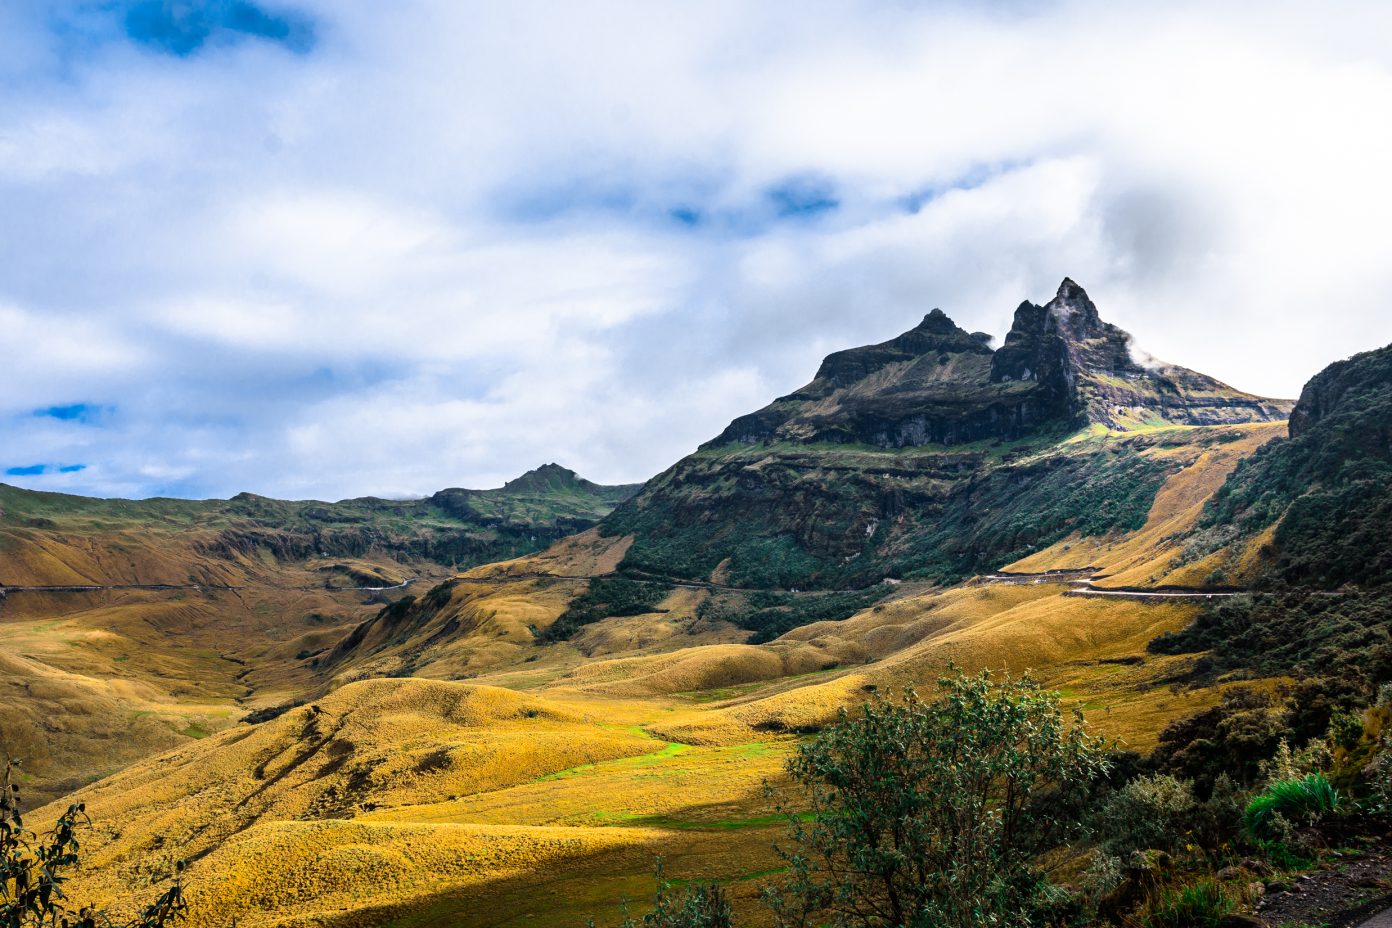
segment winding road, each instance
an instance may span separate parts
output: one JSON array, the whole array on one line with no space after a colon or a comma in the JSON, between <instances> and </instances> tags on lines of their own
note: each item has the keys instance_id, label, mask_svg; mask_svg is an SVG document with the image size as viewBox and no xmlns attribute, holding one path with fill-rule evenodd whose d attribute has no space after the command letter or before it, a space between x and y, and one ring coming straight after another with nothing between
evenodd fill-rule
<instances>
[{"instance_id":1,"label":"winding road","mask_svg":"<svg viewBox=\"0 0 1392 928\"><path fill-rule=\"evenodd\" d=\"M1218 590L1169 586L1151 589L1130 587L1106 588L1097 586L1096 581L1103 578L1096 573L1096 568L1080 568L1037 573L1018 573L1000 572L979 577L977 582L987 584L1020 585L1046 583L1056 584L1064 583L1070 586L1063 596L1124 598L1141 601L1178 600L1204 601L1241 595L1245 590Z\"/></svg>"}]
</instances>

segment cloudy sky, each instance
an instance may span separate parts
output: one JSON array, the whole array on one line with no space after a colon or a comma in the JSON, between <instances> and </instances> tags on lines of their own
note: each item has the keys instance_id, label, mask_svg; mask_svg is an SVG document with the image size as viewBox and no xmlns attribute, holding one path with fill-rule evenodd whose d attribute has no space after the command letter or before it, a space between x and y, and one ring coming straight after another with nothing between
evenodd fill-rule
<instances>
[{"instance_id":1,"label":"cloudy sky","mask_svg":"<svg viewBox=\"0 0 1392 928\"><path fill-rule=\"evenodd\" d=\"M445 486L489 487L553 459L601 482L639 481L670 464L738 415L806 382L826 352L895 336L938 305L966 328L1003 334L1020 299L1046 300L1068 274L1150 353L1267 395L1291 396L1324 364L1392 339L1392 4L1370 3L876 2L321 0L3 0L0 20L0 481L109 496L225 496L244 490L286 497L423 494Z\"/></svg>"}]
</instances>

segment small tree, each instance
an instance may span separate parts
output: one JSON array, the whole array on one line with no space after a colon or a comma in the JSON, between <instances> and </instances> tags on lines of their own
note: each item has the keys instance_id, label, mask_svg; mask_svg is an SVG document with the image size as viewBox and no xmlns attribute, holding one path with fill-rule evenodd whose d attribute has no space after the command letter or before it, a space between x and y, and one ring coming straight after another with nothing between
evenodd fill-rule
<instances>
[{"instance_id":1,"label":"small tree","mask_svg":"<svg viewBox=\"0 0 1392 928\"><path fill-rule=\"evenodd\" d=\"M653 910L642 916L641 920L635 920L628 912L627 903L623 905L624 917L620 928L732 928L732 912L727 893L716 883L695 883L682 886L666 879L661 857L656 862L656 888ZM592 918L588 923L589 928L595 928Z\"/></svg>"},{"instance_id":2,"label":"small tree","mask_svg":"<svg viewBox=\"0 0 1392 928\"><path fill-rule=\"evenodd\" d=\"M791 825L792 849L779 849L791 868L790 878L768 894L781 926L885 926L889 928L961 928L1028 924L1046 886L1039 856L1069 839L1081 817L1068 812L1108 768L1104 743L1084 732L1078 712L1066 722L1057 694L1042 691L1028 678L995 680L986 672L940 680L940 698L927 704L909 689L898 702L879 698L854 717L845 713L817 739L800 747L788 765L791 775L806 791L812 815Z\"/></svg>"},{"instance_id":3,"label":"small tree","mask_svg":"<svg viewBox=\"0 0 1392 928\"><path fill-rule=\"evenodd\" d=\"M79 864L79 830L91 826L83 804L71 804L49 831L41 836L25 828L21 809L20 786L14 779L20 762L12 759L5 764L0 797L0 928L117 928L111 918L91 908L71 909L62 890L68 872ZM143 909L137 918L124 924L124 928L166 928L186 916L187 906L177 876L173 886Z\"/></svg>"}]
</instances>

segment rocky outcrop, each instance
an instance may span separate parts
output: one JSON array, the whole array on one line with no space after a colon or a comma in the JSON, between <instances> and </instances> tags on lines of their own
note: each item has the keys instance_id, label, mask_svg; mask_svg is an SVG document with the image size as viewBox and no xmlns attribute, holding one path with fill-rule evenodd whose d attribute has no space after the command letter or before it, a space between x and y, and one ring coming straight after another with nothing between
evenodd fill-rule
<instances>
[{"instance_id":1,"label":"rocky outcrop","mask_svg":"<svg viewBox=\"0 0 1392 928\"><path fill-rule=\"evenodd\" d=\"M1392 345L1330 365L1307 383L1291 416L1288 440L1271 442L1237 467L1207 506L1199 530L1210 535L1221 528L1231 538L1250 538L1274 525L1273 537L1261 547L1265 568L1262 582L1277 586L1331 590L1346 587L1392 590Z\"/></svg>"},{"instance_id":2,"label":"rocky outcrop","mask_svg":"<svg viewBox=\"0 0 1392 928\"><path fill-rule=\"evenodd\" d=\"M1344 406L1365 405L1384 397L1392 390L1392 345L1376 350L1362 353L1346 360L1331 364L1308 382L1290 416L1289 430L1291 438L1300 438Z\"/></svg>"},{"instance_id":3,"label":"rocky outcrop","mask_svg":"<svg viewBox=\"0 0 1392 928\"><path fill-rule=\"evenodd\" d=\"M891 341L828 355L811 384L757 412L739 418L705 447L776 442L858 444L887 448L932 445L958 445L987 440L1012 440L1049 429L1067 430L1093 423L1124 432L1165 424L1192 425L1232 424L1285 418L1292 404L1245 394L1203 374L1154 361L1133 348L1130 334L1102 320L1095 305L1075 282L1065 278L1052 301L1042 306L1025 301L1016 309L1012 327L1000 349L992 351L989 335L965 332L936 308L916 327Z\"/></svg>"}]
</instances>

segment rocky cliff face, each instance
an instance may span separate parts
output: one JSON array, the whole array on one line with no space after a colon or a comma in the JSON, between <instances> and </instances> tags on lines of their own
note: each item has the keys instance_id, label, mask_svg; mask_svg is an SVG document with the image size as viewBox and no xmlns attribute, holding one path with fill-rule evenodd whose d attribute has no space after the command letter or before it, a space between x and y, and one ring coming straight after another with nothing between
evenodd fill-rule
<instances>
[{"instance_id":1,"label":"rocky cliff face","mask_svg":"<svg viewBox=\"0 0 1392 928\"><path fill-rule=\"evenodd\" d=\"M1245 394L1205 375L1152 360L1133 349L1129 334L1101 319L1096 307L1077 283L1065 278L1054 299L1044 305L1021 303L1001 349L992 351L987 334L965 332L936 308L916 327L889 342L830 354L810 384L757 412L739 418L706 447L777 442L866 444L884 448L930 445L957 445L986 440L1012 440L1047 429L1069 430L1091 423L1122 431L1167 424L1207 425L1276 420L1288 416L1292 403Z\"/></svg>"}]
</instances>

